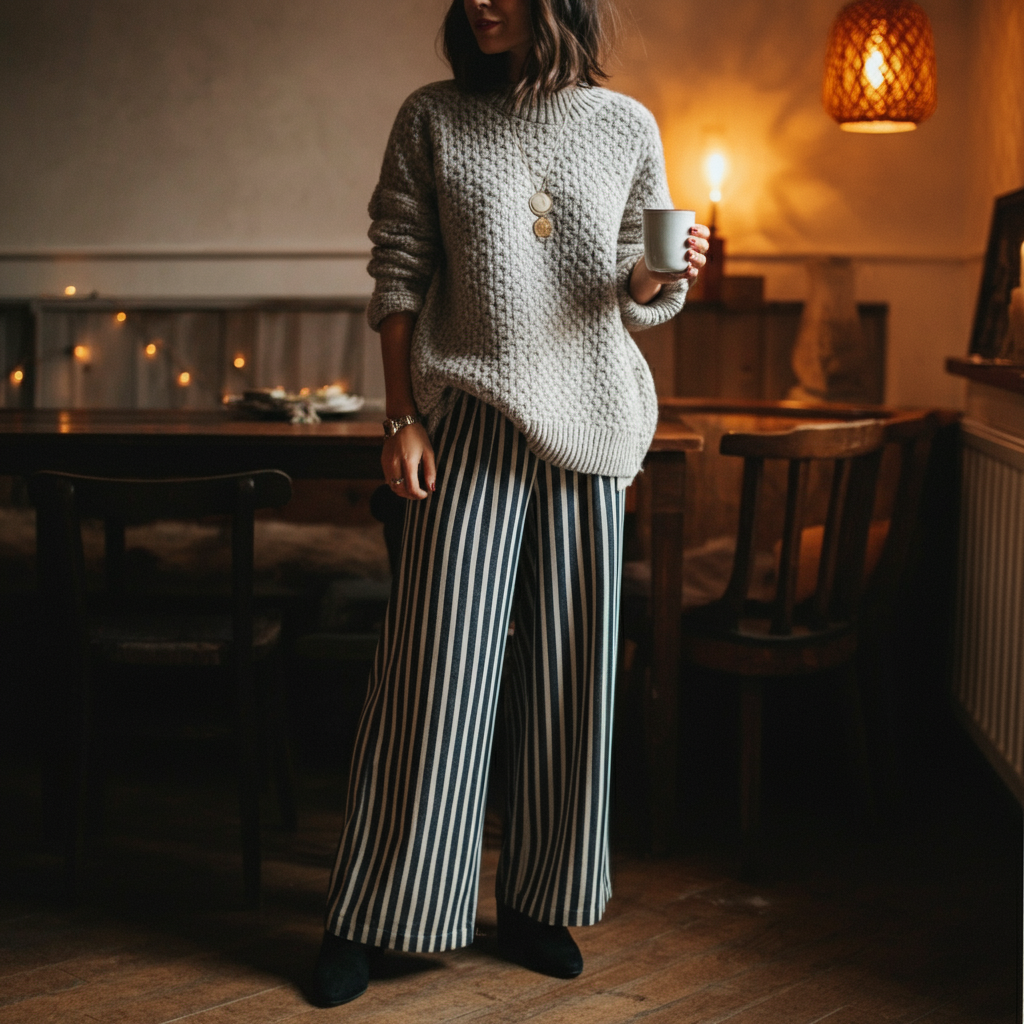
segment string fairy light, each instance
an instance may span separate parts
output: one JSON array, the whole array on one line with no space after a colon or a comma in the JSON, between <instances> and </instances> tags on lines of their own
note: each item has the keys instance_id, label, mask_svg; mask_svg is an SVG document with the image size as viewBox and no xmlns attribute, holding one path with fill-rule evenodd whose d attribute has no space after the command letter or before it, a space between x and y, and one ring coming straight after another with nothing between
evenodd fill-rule
<instances>
[{"instance_id":1,"label":"string fairy light","mask_svg":"<svg viewBox=\"0 0 1024 1024\"><path fill-rule=\"evenodd\" d=\"M100 365L105 372L112 372L103 356L106 333L112 327L125 324L129 318L128 312L109 305L102 314L109 326L96 336L76 332L84 340L44 354L36 361L36 365L55 359L68 359L79 364L80 370L96 369ZM202 375L197 379L191 351L178 353L174 338L152 337L150 341L144 337L136 339L139 355L150 361L160 361L173 386L184 388L193 386L200 387ZM236 350L233 355L228 349L221 371L221 390L231 391L225 372L228 366L243 372L242 378L248 380L253 372L248 353ZM298 390L305 399L316 394L330 396L348 392L349 382L343 378L318 388L304 387ZM20 385L26 378L25 371L20 367L6 371L11 386ZM133 314L133 323L136 331L145 330L145 317L136 319ZM78 292L75 285L67 285L64 292L69 296ZM280 384L274 391L285 397L286 388Z\"/></svg>"}]
</instances>

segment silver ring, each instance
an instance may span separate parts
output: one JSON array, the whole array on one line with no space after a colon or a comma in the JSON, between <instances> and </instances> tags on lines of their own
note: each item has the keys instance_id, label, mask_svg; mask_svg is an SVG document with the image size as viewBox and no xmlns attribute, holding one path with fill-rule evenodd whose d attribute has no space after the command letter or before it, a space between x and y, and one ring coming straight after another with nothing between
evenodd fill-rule
<instances>
[{"instance_id":1,"label":"silver ring","mask_svg":"<svg viewBox=\"0 0 1024 1024\"><path fill-rule=\"evenodd\" d=\"M393 478L390 482L392 486L400 486L404 484L404 480L403 476L398 478Z\"/></svg>"}]
</instances>

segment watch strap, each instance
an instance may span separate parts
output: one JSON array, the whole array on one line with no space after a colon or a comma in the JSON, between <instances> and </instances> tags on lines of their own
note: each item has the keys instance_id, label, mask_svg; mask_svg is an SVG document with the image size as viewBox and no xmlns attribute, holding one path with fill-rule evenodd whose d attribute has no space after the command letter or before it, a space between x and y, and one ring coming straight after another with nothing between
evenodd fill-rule
<instances>
[{"instance_id":1,"label":"watch strap","mask_svg":"<svg viewBox=\"0 0 1024 1024\"><path fill-rule=\"evenodd\" d=\"M385 419L383 422L383 428L386 436L392 437L405 427L419 422L418 417L414 414L408 414L404 416L396 419Z\"/></svg>"}]
</instances>

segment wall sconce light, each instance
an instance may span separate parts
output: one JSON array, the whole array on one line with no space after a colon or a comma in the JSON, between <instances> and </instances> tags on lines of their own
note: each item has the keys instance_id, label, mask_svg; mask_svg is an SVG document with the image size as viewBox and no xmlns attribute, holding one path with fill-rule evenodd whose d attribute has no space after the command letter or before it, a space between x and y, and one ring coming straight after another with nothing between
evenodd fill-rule
<instances>
[{"instance_id":1,"label":"wall sconce light","mask_svg":"<svg viewBox=\"0 0 1024 1024\"><path fill-rule=\"evenodd\" d=\"M191 381L191 374L187 371L183 371L178 375L177 382L179 386L186 387L190 385Z\"/></svg>"},{"instance_id":2,"label":"wall sconce light","mask_svg":"<svg viewBox=\"0 0 1024 1024\"><path fill-rule=\"evenodd\" d=\"M76 286L72 285L69 285L64 288L64 292L65 296L72 297L76 294Z\"/></svg>"},{"instance_id":3,"label":"wall sconce light","mask_svg":"<svg viewBox=\"0 0 1024 1024\"><path fill-rule=\"evenodd\" d=\"M158 345L152 342L145 346L144 352L147 357L151 359L155 358L158 352Z\"/></svg>"},{"instance_id":4,"label":"wall sconce light","mask_svg":"<svg viewBox=\"0 0 1024 1024\"><path fill-rule=\"evenodd\" d=\"M16 387L21 385L24 379L24 371L19 367L10 372L9 379L11 384Z\"/></svg>"},{"instance_id":5,"label":"wall sconce light","mask_svg":"<svg viewBox=\"0 0 1024 1024\"><path fill-rule=\"evenodd\" d=\"M234 360L232 365L237 369L241 369L245 367L246 361L243 355L240 354L235 356Z\"/></svg>"},{"instance_id":6,"label":"wall sconce light","mask_svg":"<svg viewBox=\"0 0 1024 1024\"><path fill-rule=\"evenodd\" d=\"M846 131L868 133L892 133L912 130L934 112L936 105L936 65L933 35L927 15L921 7L908 0L857 0L840 11L831 29L827 49L823 87L823 104L829 115Z\"/></svg>"},{"instance_id":7,"label":"wall sconce light","mask_svg":"<svg viewBox=\"0 0 1024 1024\"><path fill-rule=\"evenodd\" d=\"M115 318L116 322L120 323L124 323L127 318L127 314L122 311L116 314Z\"/></svg>"},{"instance_id":8,"label":"wall sconce light","mask_svg":"<svg viewBox=\"0 0 1024 1024\"><path fill-rule=\"evenodd\" d=\"M72 354L75 360L87 366L91 361L92 351L87 345L79 344L72 349Z\"/></svg>"}]
</instances>

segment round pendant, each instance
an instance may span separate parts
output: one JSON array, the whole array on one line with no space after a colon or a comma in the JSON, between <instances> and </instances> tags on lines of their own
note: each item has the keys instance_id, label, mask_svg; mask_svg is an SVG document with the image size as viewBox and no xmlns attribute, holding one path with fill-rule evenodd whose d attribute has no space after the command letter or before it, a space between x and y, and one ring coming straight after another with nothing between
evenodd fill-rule
<instances>
[{"instance_id":1,"label":"round pendant","mask_svg":"<svg viewBox=\"0 0 1024 1024\"><path fill-rule=\"evenodd\" d=\"M529 199L529 205L530 209L535 215L539 217L547 213L551 210L553 203L551 196L543 191L538 191Z\"/></svg>"},{"instance_id":2,"label":"round pendant","mask_svg":"<svg viewBox=\"0 0 1024 1024\"><path fill-rule=\"evenodd\" d=\"M533 230L536 236L540 238L548 238L552 233L553 228L551 222L548 218L541 216L535 222L533 226Z\"/></svg>"}]
</instances>

